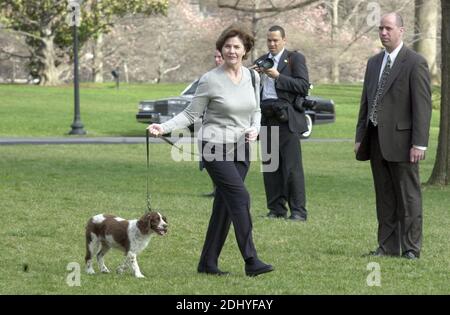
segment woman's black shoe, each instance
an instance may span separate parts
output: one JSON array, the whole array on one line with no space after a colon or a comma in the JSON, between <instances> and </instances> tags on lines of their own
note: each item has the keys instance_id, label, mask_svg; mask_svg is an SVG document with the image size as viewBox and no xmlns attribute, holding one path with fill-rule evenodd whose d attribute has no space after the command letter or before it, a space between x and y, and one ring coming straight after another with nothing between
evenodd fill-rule
<instances>
[{"instance_id":1,"label":"woman's black shoe","mask_svg":"<svg viewBox=\"0 0 450 315\"><path fill-rule=\"evenodd\" d=\"M213 268L201 267L199 265L198 269L198 273L203 273L212 275L223 276L229 275L231 273L224 271L222 271L217 268Z\"/></svg>"},{"instance_id":2,"label":"woman's black shoe","mask_svg":"<svg viewBox=\"0 0 450 315\"><path fill-rule=\"evenodd\" d=\"M245 271L246 275L250 277L254 277L264 273L270 272L274 270L274 268L272 265L266 264L261 261L258 259L252 259L252 261L248 262L246 262L245 267Z\"/></svg>"}]
</instances>

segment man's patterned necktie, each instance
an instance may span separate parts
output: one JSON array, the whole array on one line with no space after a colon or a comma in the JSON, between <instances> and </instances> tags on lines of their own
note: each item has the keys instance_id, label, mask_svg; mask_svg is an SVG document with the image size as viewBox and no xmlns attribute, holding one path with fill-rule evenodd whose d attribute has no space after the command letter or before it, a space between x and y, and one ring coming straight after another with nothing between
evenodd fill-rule
<instances>
[{"instance_id":1,"label":"man's patterned necktie","mask_svg":"<svg viewBox=\"0 0 450 315\"><path fill-rule=\"evenodd\" d=\"M376 93L373 101L372 104L369 116L370 120L375 127L378 123L377 118L377 107L379 104L380 99L385 87L391 68L391 60L389 54L387 57L387 61L378 84Z\"/></svg>"}]
</instances>

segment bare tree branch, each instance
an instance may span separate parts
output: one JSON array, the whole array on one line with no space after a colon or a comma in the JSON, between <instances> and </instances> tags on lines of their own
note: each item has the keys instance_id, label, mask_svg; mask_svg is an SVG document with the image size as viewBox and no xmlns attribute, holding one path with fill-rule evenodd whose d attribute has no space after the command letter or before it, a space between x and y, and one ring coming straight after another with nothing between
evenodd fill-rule
<instances>
[{"instance_id":1,"label":"bare tree branch","mask_svg":"<svg viewBox=\"0 0 450 315\"><path fill-rule=\"evenodd\" d=\"M162 76L168 73L176 70L180 68L181 66L179 63L178 65L167 69L162 72L161 75Z\"/></svg>"},{"instance_id":2,"label":"bare tree branch","mask_svg":"<svg viewBox=\"0 0 450 315\"><path fill-rule=\"evenodd\" d=\"M343 25L345 25L350 22L351 19L358 13L359 7L362 3L363 3L367 0L359 0L353 8L353 9L346 19L344 20Z\"/></svg>"},{"instance_id":3,"label":"bare tree branch","mask_svg":"<svg viewBox=\"0 0 450 315\"><path fill-rule=\"evenodd\" d=\"M109 57L113 55L121 48L123 48L119 45L116 45L114 48L110 49L107 53L103 53L104 57L105 58Z\"/></svg>"},{"instance_id":4,"label":"bare tree branch","mask_svg":"<svg viewBox=\"0 0 450 315\"><path fill-rule=\"evenodd\" d=\"M10 57L14 57L24 59L28 59L32 56L31 55L25 56L21 55L11 52L8 51L3 48L0 48L0 53L2 53Z\"/></svg>"},{"instance_id":5,"label":"bare tree branch","mask_svg":"<svg viewBox=\"0 0 450 315\"><path fill-rule=\"evenodd\" d=\"M270 1L271 5L270 7L260 8L257 9L248 7L239 7L239 1L238 1L233 5L226 4L222 4L220 0L218 2L218 7L221 8L225 8L243 12L254 13L280 12L284 12L287 11L301 8L312 4L320 1L322 0L308 0L296 4L279 7L278 7Z\"/></svg>"},{"instance_id":6,"label":"bare tree branch","mask_svg":"<svg viewBox=\"0 0 450 315\"><path fill-rule=\"evenodd\" d=\"M10 28L0 28L7 31L9 31L8 32L17 34L22 35L24 36L33 38L38 40L43 41L43 39L39 36L26 32L17 30L14 30Z\"/></svg>"},{"instance_id":7,"label":"bare tree branch","mask_svg":"<svg viewBox=\"0 0 450 315\"><path fill-rule=\"evenodd\" d=\"M342 50L341 55L345 54L353 45L354 44L362 37L373 30L375 27L376 26L372 26L368 28L365 31L358 34L356 34L356 35L348 45Z\"/></svg>"},{"instance_id":8,"label":"bare tree branch","mask_svg":"<svg viewBox=\"0 0 450 315\"><path fill-rule=\"evenodd\" d=\"M280 12L276 12L274 13L273 13L266 15L255 18L255 21L259 21L265 19L274 17L279 14L280 14Z\"/></svg>"}]
</instances>

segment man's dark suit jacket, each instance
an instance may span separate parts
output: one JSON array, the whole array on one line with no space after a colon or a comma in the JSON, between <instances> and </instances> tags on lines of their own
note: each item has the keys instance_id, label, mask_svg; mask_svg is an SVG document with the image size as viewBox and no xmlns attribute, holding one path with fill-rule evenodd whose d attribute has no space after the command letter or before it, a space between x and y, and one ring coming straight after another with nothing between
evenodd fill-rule
<instances>
[{"instance_id":1,"label":"man's dark suit jacket","mask_svg":"<svg viewBox=\"0 0 450 315\"><path fill-rule=\"evenodd\" d=\"M309 83L308 71L306 65L305 58L300 52L291 52L285 49L279 61L277 69L280 74L275 83L276 92L279 99L287 101L291 105L293 104L297 95L307 96L310 84ZM308 130L305 115L294 109L293 106L288 106L289 126L290 131L300 136L304 132ZM259 60L267 58L270 54L266 54L257 59Z\"/></svg>"},{"instance_id":2,"label":"man's dark suit jacket","mask_svg":"<svg viewBox=\"0 0 450 315\"><path fill-rule=\"evenodd\" d=\"M431 102L431 90L429 73L427 64L424 58L407 47L403 46L395 60L377 109L379 142L383 158L388 161L395 162L404 162L410 160L410 150L413 145L428 147L428 142L432 107ZM384 51L369 59L366 70L360 108L355 141L362 143L356 155L357 160L370 160L370 153L368 135L369 112L376 93L381 67L384 55Z\"/></svg>"}]
</instances>

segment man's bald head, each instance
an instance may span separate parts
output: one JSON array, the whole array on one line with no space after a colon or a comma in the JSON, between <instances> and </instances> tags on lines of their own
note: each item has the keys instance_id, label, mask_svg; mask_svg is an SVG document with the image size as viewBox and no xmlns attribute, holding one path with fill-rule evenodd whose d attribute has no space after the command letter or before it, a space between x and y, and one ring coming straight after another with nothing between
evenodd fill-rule
<instances>
[{"instance_id":1,"label":"man's bald head","mask_svg":"<svg viewBox=\"0 0 450 315\"><path fill-rule=\"evenodd\" d=\"M379 29L379 36L382 43L386 50L390 53L398 47L402 41L404 32L403 19L397 12L390 13L384 14L381 18Z\"/></svg>"}]
</instances>

